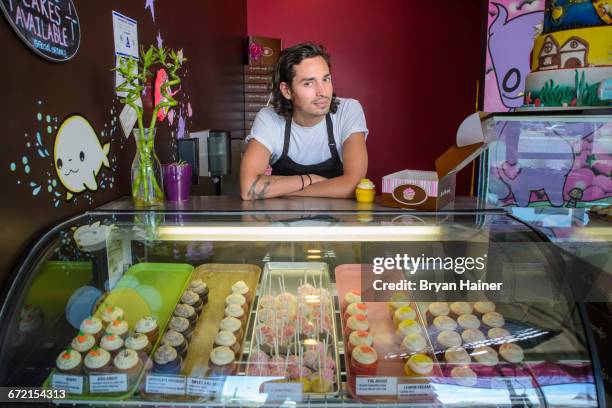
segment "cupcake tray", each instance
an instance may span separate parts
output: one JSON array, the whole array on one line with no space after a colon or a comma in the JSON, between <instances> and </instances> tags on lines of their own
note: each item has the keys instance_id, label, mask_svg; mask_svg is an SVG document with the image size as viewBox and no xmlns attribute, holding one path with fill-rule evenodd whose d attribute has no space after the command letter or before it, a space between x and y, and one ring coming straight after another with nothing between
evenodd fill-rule
<instances>
[{"instance_id":1,"label":"cupcake tray","mask_svg":"<svg viewBox=\"0 0 612 408\"><path fill-rule=\"evenodd\" d=\"M124 310L125 319L128 323L130 332L134 329L136 322L144 316L154 316L158 322L159 334L157 339L153 346L152 351L159 343L176 305L180 298L182 293L188 285L193 271L193 266L186 264L164 263L141 263L132 266L120 279L114 289L110 291L94 314L95 317L101 317L103 309L110 306L119 307ZM143 367L138 374L138 379L132 384L128 384L127 392L95 393L89 393L89 379L88 375L83 375L83 394L67 394L67 399L83 401L120 401L130 398L137 390L144 375L146 362L143 362ZM43 388L52 389L52 377L56 372L55 368L43 383ZM153 356L153 351L149 354L149 359Z\"/></svg>"},{"instance_id":2,"label":"cupcake tray","mask_svg":"<svg viewBox=\"0 0 612 408\"><path fill-rule=\"evenodd\" d=\"M327 352L331 352L335 366L334 373L334 382L331 390L326 393L306 392L302 393L310 400L325 400L329 397L337 396L341 388L339 357L337 346L337 327L335 319L334 307L327 263L309 262L269 262L265 264L261 287L258 299L268 295L276 296L282 293L280 279L285 291L297 296L297 290L301 283L307 282L315 286L329 291L327 310L331 323ZM257 347L256 328L259 321L259 308L255 314L255 322L249 335L250 345L249 356ZM284 382L291 382L288 380L280 380ZM249 364L245 364L247 371ZM262 382L260 390L264 387ZM309 340L302 340L303 343Z\"/></svg>"},{"instance_id":3,"label":"cupcake tray","mask_svg":"<svg viewBox=\"0 0 612 408\"><path fill-rule=\"evenodd\" d=\"M353 375L350 366L350 357L348 351L348 337L343 335L348 389L354 399L365 402L397 402L434 403L435 396L428 385L437 377L442 376L442 370L433 352L433 347L427 333L424 317L420 314L416 304L411 304L417 315L417 320L422 327L424 336L427 342L427 355L432 358L434 365L431 377L407 377L404 372L405 359L400 350L401 339L397 337L395 333L396 329L387 302L363 302L367 305L368 311L369 331L373 338L373 347L378 355L378 366L374 378L390 378L390 383L397 382L397 391L390 395L358 395L356 388L357 376ZM352 290L361 290L361 265L354 264L352 265L340 265L335 269L336 283L340 305L346 293ZM344 319L341 314L342 333L344 333ZM424 392L418 392L420 388ZM387 392L391 393L388 387Z\"/></svg>"},{"instance_id":4,"label":"cupcake tray","mask_svg":"<svg viewBox=\"0 0 612 408\"><path fill-rule=\"evenodd\" d=\"M232 293L231 288L236 281L242 280L249 286L251 295L254 299L262 269L255 265L243 264L204 264L195 268L191 280L202 279L209 287L208 302L204 307L196 323L188 348L187 353L182 365L181 375L187 377L208 378L209 355L213 348L215 338L219 330L219 325L225 316L225 298ZM143 393L143 397L149 400L172 401L197 401L202 399L196 396L183 396ZM249 323L253 301L251 301L247 315L247 321L243 327L245 334L241 343L241 347L236 359L236 371L238 370Z\"/></svg>"}]
</instances>

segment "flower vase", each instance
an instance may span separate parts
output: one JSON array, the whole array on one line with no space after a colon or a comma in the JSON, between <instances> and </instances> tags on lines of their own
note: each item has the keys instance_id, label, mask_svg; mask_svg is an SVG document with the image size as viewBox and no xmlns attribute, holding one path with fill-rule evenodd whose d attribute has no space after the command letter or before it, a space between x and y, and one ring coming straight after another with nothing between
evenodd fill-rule
<instances>
[{"instance_id":1,"label":"flower vase","mask_svg":"<svg viewBox=\"0 0 612 408\"><path fill-rule=\"evenodd\" d=\"M154 144L156 129L134 129L133 132L136 144L136 153L131 168L131 187L132 195L135 206L140 207L146 207L162 205L164 200L162 166L155 153Z\"/></svg>"}]
</instances>

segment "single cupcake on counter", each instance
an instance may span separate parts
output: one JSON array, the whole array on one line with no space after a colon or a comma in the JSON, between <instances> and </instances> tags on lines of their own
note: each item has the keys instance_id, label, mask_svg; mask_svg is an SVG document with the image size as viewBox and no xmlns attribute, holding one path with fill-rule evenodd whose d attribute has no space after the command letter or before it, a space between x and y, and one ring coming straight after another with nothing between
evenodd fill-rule
<instances>
[{"instance_id":1,"label":"single cupcake on counter","mask_svg":"<svg viewBox=\"0 0 612 408\"><path fill-rule=\"evenodd\" d=\"M136 351L143 360L148 356L152 349L152 345L149 340L147 336L141 333L134 333L126 339L124 343L125 347Z\"/></svg>"},{"instance_id":2,"label":"single cupcake on counter","mask_svg":"<svg viewBox=\"0 0 612 408\"><path fill-rule=\"evenodd\" d=\"M158 325L156 319L151 316L147 316L138 320L135 327L135 331L138 333L141 333L147 336L151 344L154 344L157 339L159 334L159 330Z\"/></svg>"},{"instance_id":3,"label":"single cupcake on counter","mask_svg":"<svg viewBox=\"0 0 612 408\"><path fill-rule=\"evenodd\" d=\"M86 334L91 334L98 341L104 334L103 325L100 319L96 317L90 316L83 320L80 326L80 331Z\"/></svg>"},{"instance_id":4,"label":"single cupcake on counter","mask_svg":"<svg viewBox=\"0 0 612 408\"><path fill-rule=\"evenodd\" d=\"M404 365L404 372L406 376L413 377L426 377L432 375L433 369L433 360L428 356L424 354L414 354L408 359Z\"/></svg>"},{"instance_id":5,"label":"single cupcake on counter","mask_svg":"<svg viewBox=\"0 0 612 408\"><path fill-rule=\"evenodd\" d=\"M100 341L100 347L104 349L110 353L113 358L122 347L123 349L124 341L120 336L109 333L105 334Z\"/></svg>"},{"instance_id":6,"label":"single cupcake on counter","mask_svg":"<svg viewBox=\"0 0 612 408\"><path fill-rule=\"evenodd\" d=\"M109 307L104 308L102 312L101 317L102 322L106 325L108 325L115 320L124 318L124 312L121 308L113 306L109 306Z\"/></svg>"},{"instance_id":7,"label":"single cupcake on counter","mask_svg":"<svg viewBox=\"0 0 612 408\"><path fill-rule=\"evenodd\" d=\"M499 355L505 360L511 363L521 363L524 359L524 352L522 348L518 345L514 343L503 343L499 348Z\"/></svg>"},{"instance_id":8,"label":"single cupcake on counter","mask_svg":"<svg viewBox=\"0 0 612 408\"><path fill-rule=\"evenodd\" d=\"M130 387L136 382L143 367L143 363L139 357L137 352L131 349L123 349L113 358L114 372L127 375L128 388Z\"/></svg>"},{"instance_id":9,"label":"single cupcake on counter","mask_svg":"<svg viewBox=\"0 0 612 408\"><path fill-rule=\"evenodd\" d=\"M240 305L236 304L229 304L225 309L225 316L228 317L232 317L238 319L241 323L244 328L246 325L247 320L247 316L244 310Z\"/></svg>"},{"instance_id":10,"label":"single cupcake on counter","mask_svg":"<svg viewBox=\"0 0 612 408\"><path fill-rule=\"evenodd\" d=\"M463 342L470 347L475 347L482 344L486 339L485 335L480 330L476 329L465 329L461 335Z\"/></svg>"},{"instance_id":11,"label":"single cupcake on counter","mask_svg":"<svg viewBox=\"0 0 612 408\"><path fill-rule=\"evenodd\" d=\"M490 312L494 312L496 309L496 307L494 303L489 301L480 301L482 302L477 302L474 304L473 313L478 317L480 317L485 314Z\"/></svg>"},{"instance_id":12,"label":"single cupcake on counter","mask_svg":"<svg viewBox=\"0 0 612 408\"><path fill-rule=\"evenodd\" d=\"M241 280L234 283L231 288L232 293L241 295L245 298L247 303L249 304L252 302L253 298L251 291L247 284L242 280Z\"/></svg>"},{"instance_id":13,"label":"single cupcake on counter","mask_svg":"<svg viewBox=\"0 0 612 408\"><path fill-rule=\"evenodd\" d=\"M465 315L461 315L457 318L457 322L459 326L463 329L478 329L480 326L480 321L475 315L471 314L463 314Z\"/></svg>"},{"instance_id":14,"label":"single cupcake on counter","mask_svg":"<svg viewBox=\"0 0 612 408\"><path fill-rule=\"evenodd\" d=\"M172 346L181 357L183 360L187 353L188 348L188 344L186 340L182 334L174 330L168 330L164 335L162 339L162 343Z\"/></svg>"},{"instance_id":15,"label":"single cupcake on counter","mask_svg":"<svg viewBox=\"0 0 612 408\"><path fill-rule=\"evenodd\" d=\"M372 347L365 345L359 345L353 349L352 354L351 352L350 368L352 372L355 376L363 375L368 376L375 376L378 366L378 357L376 351Z\"/></svg>"},{"instance_id":16,"label":"single cupcake on counter","mask_svg":"<svg viewBox=\"0 0 612 408\"><path fill-rule=\"evenodd\" d=\"M349 317L354 315L359 314L363 315L367 317L368 313L367 305L365 303L361 302L358 302L348 305L344 314L344 320L346 321Z\"/></svg>"},{"instance_id":17,"label":"single cupcake on counter","mask_svg":"<svg viewBox=\"0 0 612 408\"><path fill-rule=\"evenodd\" d=\"M373 203L376 194L375 187L374 183L370 180L366 178L362 178L356 187L355 192L356 200L361 203Z\"/></svg>"},{"instance_id":18,"label":"single cupcake on counter","mask_svg":"<svg viewBox=\"0 0 612 408\"><path fill-rule=\"evenodd\" d=\"M357 330L359 331L354 331L350 334L349 339L347 343L348 349L349 355L355 347L362 345L366 345L372 347L373 343L373 337L369 332L365 331Z\"/></svg>"},{"instance_id":19,"label":"single cupcake on counter","mask_svg":"<svg viewBox=\"0 0 612 408\"><path fill-rule=\"evenodd\" d=\"M352 303L362 302L361 301L361 291L357 290L354 290L347 292L343 298L341 306L342 310L342 314L343 313L345 312L347 307Z\"/></svg>"},{"instance_id":20,"label":"single cupcake on counter","mask_svg":"<svg viewBox=\"0 0 612 408\"><path fill-rule=\"evenodd\" d=\"M419 333L412 333L404 337L400 346L401 353L408 356L417 353L421 353L426 349L427 345L426 341L423 335Z\"/></svg>"},{"instance_id":21,"label":"single cupcake on counter","mask_svg":"<svg viewBox=\"0 0 612 408\"><path fill-rule=\"evenodd\" d=\"M203 302L199 296L194 292L190 290L186 290L182 295L180 299L180 303L186 304L193 307L198 317L201 313L203 308Z\"/></svg>"},{"instance_id":22,"label":"single cupcake on counter","mask_svg":"<svg viewBox=\"0 0 612 408\"><path fill-rule=\"evenodd\" d=\"M493 340L493 343L498 344L507 342L511 337L511 335L509 331L501 327L497 328L492 328L488 330L487 335L490 340Z\"/></svg>"},{"instance_id":23,"label":"single cupcake on counter","mask_svg":"<svg viewBox=\"0 0 612 408\"><path fill-rule=\"evenodd\" d=\"M112 365L111 354L106 350L100 347L94 346L87 354L84 359L84 370L86 374L107 373L112 371Z\"/></svg>"},{"instance_id":24,"label":"single cupcake on counter","mask_svg":"<svg viewBox=\"0 0 612 408\"><path fill-rule=\"evenodd\" d=\"M191 339L193 329L190 325L188 320L182 317L178 317L174 316L170 320L168 327L169 330L173 330L183 335L188 343Z\"/></svg>"},{"instance_id":25,"label":"single cupcake on counter","mask_svg":"<svg viewBox=\"0 0 612 408\"><path fill-rule=\"evenodd\" d=\"M248 314L248 307L249 307L246 301L246 298L242 295L234 293L233 293L226 297L225 301L225 305L226 307L233 304L237 305L243 308L244 312Z\"/></svg>"},{"instance_id":26,"label":"single cupcake on counter","mask_svg":"<svg viewBox=\"0 0 612 408\"><path fill-rule=\"evenodd\" d=\"M206 283L201 279L195 279L190 282L190 284L189 289L198 295L203 303L204 306L208 303L208 299L209 289Z\"/></svg>"},{"instance_id":27,"label":"single cupcake on counter","mask_svg":"<svg viewBox=\"0 0 612 408\"><path fill-rule=\"evenodd\" d=\"M426 319L428 324L432 324L434 319L439 316L447 316L450 312L449 305L445 302L432 302L428 307L426 313Z\"/></svg>"},{"instance_id":28,"label":"single cupcake on counter","mask_svg":"<svg viewBox=\"0 0 612 408\"><path fill-rule=\"evenodd\" d=\"M454 319L451 318L447 316L438 316L433 319L432 327L435 331L439 331L450 330L452 331L457 329L457 324Z\"/></svg>"},{"instance_id":29,"label":"single cupcake on counter","mask_svg":"<svg viewBox=\"0 0 612 408\"><path fill-rule=\"evenodd\" d=\"M56 360L56 369L60 372L66 374L70 374L77 375L81 373L82 365L82 356L78 351L68 348L60 353Z\"/></svg>"},{"instance_id":30,"label":"single cupcake on counter","mask_svg":"<svg viewBox=\"0 0 612 408\"><path fill-rule=\"evenodd\" d=\"M504 317L500 314L496 312L489 312L482 315L482 320L483 326L488 329L493 328L499 328L505 326L505 321Z\"/></svg>"},{"instance_id":31,"label":"single cupcake on counter","mask_svg":"<svg viewBox=\"0 0 612 408\"><path fill-rule=\"evenodd\" d=\"M495 366L498 362L498 355L496 351L492 348L487 346L481 346L476 348L475 348L471 354L475 361L486 366Z\"/></svg>"},{"instance_id":32,"label":"single cupcake on counter","mask_svg":"<svg viewBox=\"0 0 612 408\"><path fill-rule=\"evenodd\" d=\"M241 322L237 319L233 317L226 317L220 322L219 329L224 330L232 332L235 335L237 342L241 342L243 338L244 332Z\"/></svg>"},{"instance_id":33,"label":"single cupcake on counter","mask_svg":"<svg viewBox=\"0 0 612 408\"><path fill-rule=\"evenodd\" d=\"M416 313L412 307L410 306L402 306L395 311L393 317L393 321L395 326L398 326L402 321L407 320L416 320Z\"/></svg>"},{"instance_id":34,"label":"single cupcake on counter","mask_svg":"<svg viewBox=\"0 0 612 408\"><path fill-rule=\"evenodd\" d=\"M181 358L173 347L167 344L163 344L155 350L153 361L153 372L159 374L179 375L181 372Z\"/></svg>"},{"instance_id":35,"label":"single cupcake on counter","mask_svg":"<svg viewBox=\"0 0 612 408\"><path fill-rule=\"evenodd\" d=\"M189 322L192 328L194 328L198 318L198 316L195 311L195 310L192 306L185 304L179 304L174 311L174 316L186 318Z\"/></svg>"},{"instance_id":36,"label":"single cupcake on counter","mask_svg":"<svg viewBox=\"0 0 612 408\"><path fill-rule=\"evenodd\" d=\"M120 337L124 340L128 337L129 333L128 332L129 327L127 322L121 318L120 319L116 319L111 322L106 328L106 332L112 334L116 335Z\"/></svg>"},{"instance_id":37,"label":"single cupcake on counter","mask_svg":"<svg viewBox=\"0 0 612 408\"><path fill-rule=\"evenodd\" d=\"M345 329L345 334L348 338L353 331L369 331L369 322L366 316L358 314L348 317Z\"/></svg>"},{"instance_id":38,"label":"single cupcake on counter","mask_svg":"<svg viewBox=\"0 0 612 408\"><path fill-rule=\"evenodd\" d=\"M397 337L401 339L405 337L410 334L417 333L421 333L422 329L420 324L415 320L407 319L401 322L400 322L397 328L396 333Z\"/></svg>"},{"instance_id":39,"label":"single cupcake on counter","mask_svg":"<svg viewBox=\"0 0 612 408\"><path fill-rule=\"evenodd\" d=\"M466 302L452 302L449 307L450 311L450 317L457 319L459 316L467 314L472 314L473 308L473 306Z\"/></svg>"},{"instance_id":40,"label":"single cupcake on counter","mask_svg":"<svg viewBox=\"0 0 612 408\"><path fill-rule=\"evenodd\" d=\"M477 376L475 372L471 368L467 367L454 367L451 371L451 376L453 380L457 385L465 387L471 387L477 385Z\"/></svg>"},{"instance_id":41,"label":"single cupcake on counter","mask_svg":"<svg viewBox=\"0 0 612 408\"><path fill-rule=\"evenodd\" d=\"M236 366L235 357L235 353L228 347L222 346L213 348L210 354L210 358L209 367L212 375L217 376L224 376L231 375L234 373Z\"/></svg>"},{"instance_id":42,"label":"single cupcake on counter","mask_svg":"<svg viewBox=\"0 0 612 408\"><path fill-rule=\"evenodd\" d=\"M438 344L442 349L446 349L450 347L459 347L462 343L462 339L460 335L454 331L446 330L442 331L437 335L436 340Z\"/></svg>"},{"instance_id":43,"label":"single cupcake on counter","mask_svg":"<svg viewBox=\"0 0 612 408\"><path fill-rule=\"evenodd\" d=\"M445 351L444 356L445 361L449 364L460 365L466 365L471 363L471 359L467 351L462 347L450 347Z\"/></svg>"},{"instance_id":44,"label":"single cupcake on counter","mask_svg":"<svg viewBox=\"0 0 612 408\"><path fill-rule=\"evenodd\" d=\"M95 338L91 334L87 334L80 331L77 336L72 340L71 344L71 348L84 355L92 348L95 346L96 342Z\"/></svg>"},{"instance_id":45,"label":"single cupcake on counter","mask_svg":"<svg viewBox=\"0 0 612 408\"><path fill-rule=\"evenodd\" d=\"M218 347L222 346L230 348L234 353L237 357L240 350L240 344L236 341L236 337L233 333L229 331L222 330L217 333L214 342L214 347Z\"/></svg>"}]
</instances>

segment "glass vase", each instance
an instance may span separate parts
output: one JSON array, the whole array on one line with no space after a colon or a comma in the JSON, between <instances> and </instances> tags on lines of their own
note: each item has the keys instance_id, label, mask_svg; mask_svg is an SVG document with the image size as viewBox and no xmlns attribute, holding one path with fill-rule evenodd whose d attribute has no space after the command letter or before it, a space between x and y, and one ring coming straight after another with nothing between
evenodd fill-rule
<instances>
[{"instance_id":1,"label":"glass vase","mask_svg":"<svg viewBox=\"0 0 612 408\"><path fill-rule=\"evenodd\" d=\"M136 153L131 168L131 187L132 195L135 206L140 207L145 207L162 205L164 200L162 166L155 153L154 144L156 129L134 129L133 133L136 144Z\"/></svg>"}]
</instances>

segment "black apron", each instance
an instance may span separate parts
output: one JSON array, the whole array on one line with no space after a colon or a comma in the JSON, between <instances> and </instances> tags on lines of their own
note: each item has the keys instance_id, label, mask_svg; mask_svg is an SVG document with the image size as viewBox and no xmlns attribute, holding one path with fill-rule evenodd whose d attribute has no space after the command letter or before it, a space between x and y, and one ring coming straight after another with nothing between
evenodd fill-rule
<instances>
[{"instance_id":1,"label":"black apron","mask_svg":"<svg viewBox=\"0 0 612 408\"><path fill-rule=\"evenodd\" d=\"M342 160L341 161L336 147L333 130L333 125L329 112L326 116L326 125L328 137L328 144L331 155L329 159L317 164L308 165L304 165L294 162L288 155L290 140L292 118L288 119L285 125L285 129L283 151L281 156L272 166L272 175L289 176L297 175L314 174L327 178L332 178L344 175Z\"/></svg>"}]
</instances>

